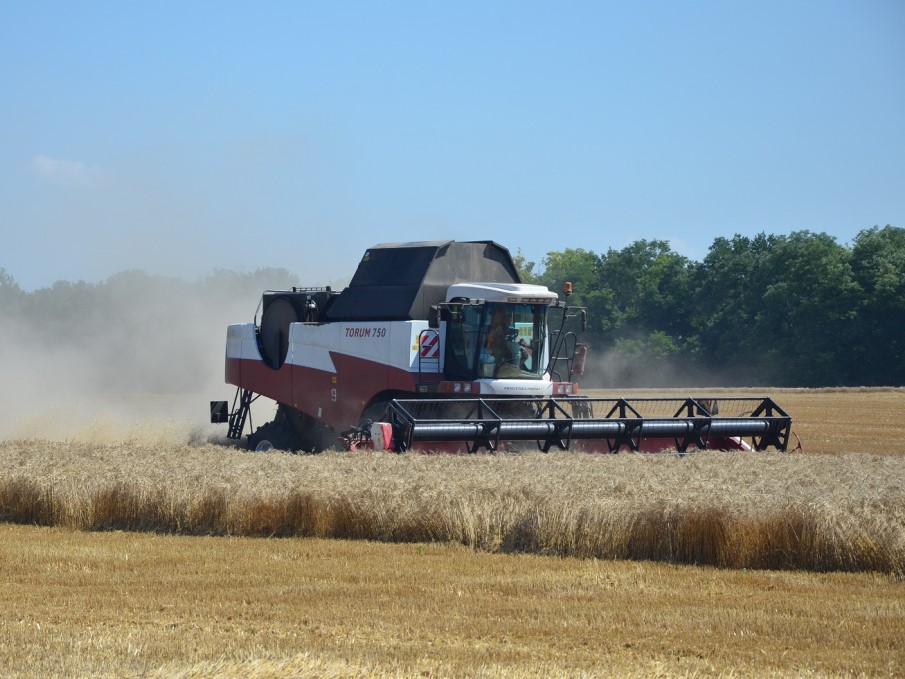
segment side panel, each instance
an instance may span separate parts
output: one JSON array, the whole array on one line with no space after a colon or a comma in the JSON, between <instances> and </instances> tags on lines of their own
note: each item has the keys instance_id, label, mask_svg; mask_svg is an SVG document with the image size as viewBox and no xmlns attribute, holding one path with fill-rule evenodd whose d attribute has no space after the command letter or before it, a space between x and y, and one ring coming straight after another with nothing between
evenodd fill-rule
<instances>
[{"instance_id":1,"label":"side panel","mask_svg":"<svg viewBox=\"0 0 905 679\"><path fill-rule=\"evenodd\" d=\"M247 359L227 358L227 375L239 375L239 379L230 383L285 404L292 405L292 379L290 366L284 365L278 370L273 370L261 360Z\"/></svg>"},{"instance_id":2,"label":"side panel","mask_svg":"<svg viewBox=\"0 0 905 679\"><path fill-rule=\"evenodd\" d=\"M340 331L339 324L311 324L295 323L290 325L289 338L289 349L286 364L291 370L292 405L297 409L323 421L329 426L336 427L347 426L341 423L340 399L337 370L330 350L339 345Z\"/></svg>"},{"instance_id":3,"label":"side panel","mask_svg":"<svg viewBox=\"0 0 905 679\"><path fill-rule=\"evenodd\" d=\"M294 408L323 421L329 426L340 429L350 426L342 417L337 374L332 371L327 371L291 365L293 399L291 404Z\"/></svg>"},{"instance_id":4,"label":"side panel","mask_svg":"<svg viewBox=\"0 0 905 679\"><path fill-rule=\"evenodd\" d=\"M416 387L416 375L407 371L403 371L362 359L336 353L332 355L338 372L330 372L292 365L293 400L289 403L295 408L321 420L327 425L340 430L356 425L362 412L373 396L388 389L395 389L413 394Z\"/></svg>"},{"instance_id":5,"label":"side panel","mask_svg":"<svg viewBox=\"0 0 905 679\"><path fill-rule=\"evenodd\" d=\"M285 366L275 371L264 363L258 348L254 323L229 325L227 332L226 361L225 374L226 382L252 391L283 403L291 403L292 397L290 372Z\"/></svg>"},{"instance_id":6,"label":"side panel","mask_svg":"<svg viewBox=\"0 0 905 679\"><path fill-rule=\"evenodd\" d=\"M363 409L376 394L391 389L414 393L417 381L418 334L428 325L423 321L340 322L317 325L300 323L290 325L290 345L286 363L292 367L292 406L322 420L331 427L342 429L356 424Z\"/></svg>"},{"instance_id":7,"label":"side panel","mask_svg":"<svg viewBox=\"0 0 905 679\"><path fill-rule=\"evenodd\" d=\"M226 356L228 360L233 359L262 360L257 346L255 328L255 324L249 323L247 324L235 324L228 326L227 331Z\"/></svg>"}]
</instances>

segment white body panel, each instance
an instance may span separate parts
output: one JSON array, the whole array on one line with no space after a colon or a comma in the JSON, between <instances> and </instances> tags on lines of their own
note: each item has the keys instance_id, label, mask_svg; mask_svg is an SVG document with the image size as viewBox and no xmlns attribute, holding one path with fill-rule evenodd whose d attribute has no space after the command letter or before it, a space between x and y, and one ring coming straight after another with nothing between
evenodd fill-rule
<instances>
[{"instance_id":1,"label":"white body panel","mask_svg":"<svg viewBox=\"0 0 905 679\"><path fill-rule=\"evenodd\" d=\"M255 360L259 361L263 360L258 348L256 336L256 327L254 323L246 323L244 324L233 324L228 326L227 333L226 356L229 358Z\"/></svg>"},{"instance_id":2,"label":"white body panel","mask_svg":"<svg viewBox=\"0 0 905 679\"><path fill-rule=\"evenodd\" d=\"M340 322L324 324L294 323L290 325L289 338L290 350L286 363L335 373L331 352L365 360L407 371L418 371L419 334L428 327L427 321L378 321L374 322Z\"/></svg>"},{"instance_id":3,"label":"white body panel","mask_svg":"<svg viewBox=\"0 0 905 679\"><path fill-rule=\"evenodd\" d=\"M371 361L394 368L411 372L418 372L420 350L419 337L428 327L427 321L385 321L381 322L342 322L322 324L306 323L292 323L289 327L289 343L286 364L335 373L336 369L331 356L331 352ZM228 325L226 352L227 358L263 360L258 348L254 323ZM421 367L423 372L438 372L439 362L423 360ZM442 361L442 342L436 353Z\"/></svg>"}]
</instances>

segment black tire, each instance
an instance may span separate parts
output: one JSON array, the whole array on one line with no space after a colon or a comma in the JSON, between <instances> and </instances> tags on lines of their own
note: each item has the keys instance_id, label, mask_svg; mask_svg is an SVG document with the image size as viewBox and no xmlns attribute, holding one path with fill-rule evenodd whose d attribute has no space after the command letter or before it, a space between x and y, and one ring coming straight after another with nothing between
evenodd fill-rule
<instances>
[{"instance_id":1,"label":"black tire","mask_svg":"<svg viewBox=\"0 0 905 679\"><path fill-rule=\"evenodd\" d=\"M294 452L317 453L337 446L337 435L333 430L326 427L318 420L297 410L281 404L278 409L274 422L279 423L284 423L296 434Z\"/></svg>"},{"instance_id":2,"label":"black tire","mask_svg":"<svg viewBox=\"0 0 905 679\"><path fill-rule=\"evenodd\" d=\"M247 445L249 451L264 452L271 449L294 452L300 449L301 445L298 434L290 424L284 421L272 421L261 426L252 434L248 436Z\"/></svg>"}]
</instances>

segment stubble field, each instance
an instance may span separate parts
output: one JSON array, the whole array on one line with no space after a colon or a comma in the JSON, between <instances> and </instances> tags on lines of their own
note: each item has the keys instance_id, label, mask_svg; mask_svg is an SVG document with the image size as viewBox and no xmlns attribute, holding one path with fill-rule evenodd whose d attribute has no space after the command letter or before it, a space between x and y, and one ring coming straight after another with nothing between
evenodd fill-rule
<instances>
[{"instance_id":1,"label":"stubble field","mask_svg":"<svg viewBox=\"0 0 905 679\"><path fill-rule=\"evenodd\" d=\"M0 512L4 525L0 560L6 583L0 615L0 663L8 675L346 676L473 675L495 676L732 675L896 676L905 669L905 390L770 391L791 415L805 452L753 454L702 453L686 456L603 455L435 456L356 453L301 456L251 454L211 444L189 444L186 432L162 441L159 433L179 431L172 423L95 439L15 439L0 441Z\"/></svg>"}]
</instances>

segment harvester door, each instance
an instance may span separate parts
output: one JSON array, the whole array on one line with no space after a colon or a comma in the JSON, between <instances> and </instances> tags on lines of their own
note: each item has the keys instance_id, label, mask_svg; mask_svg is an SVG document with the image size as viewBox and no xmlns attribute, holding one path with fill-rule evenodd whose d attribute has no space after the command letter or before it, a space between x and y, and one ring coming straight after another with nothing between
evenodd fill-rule
<instances>
[{"instance_id":1,"label":"harvester door","mask_svg":"<svg viewBox=\"0 0 905 679\"><path fill-rule=\"evenodd\" d=\"M478 338L481 326L482 304L451 303L443 311L446 328L444 371L447 378L458 380L473 380L477 375Z\"/></svg>"}]
</instances>

